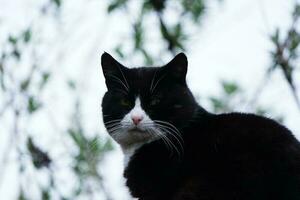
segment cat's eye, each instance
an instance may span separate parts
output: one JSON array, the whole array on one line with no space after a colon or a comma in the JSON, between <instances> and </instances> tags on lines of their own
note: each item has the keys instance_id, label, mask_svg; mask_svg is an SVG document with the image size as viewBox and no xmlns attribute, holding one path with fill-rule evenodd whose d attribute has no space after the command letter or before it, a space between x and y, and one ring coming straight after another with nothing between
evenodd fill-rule
<instances>
[{"instance_id":1,"label":"cat's eye","mask_svg":"<svg viewBox=\"0 0 300 200\"><path fill-rule=\"evenodd\" d=\"M158 104L160 101L160 99L156 98L152 99L150 102L150 106L154 106Z\"/></svg>"},{"instance_id":2,"label":"cat's eye","mask_svg":"<svg viewBox=\"0 0 300 200\"><path fill-rule=\"evenodd\" d=\"M121 99L120 103L122 106L126 106L126 107L130 106L130 101L126 99Z\"/></svg>"}]
</instances>

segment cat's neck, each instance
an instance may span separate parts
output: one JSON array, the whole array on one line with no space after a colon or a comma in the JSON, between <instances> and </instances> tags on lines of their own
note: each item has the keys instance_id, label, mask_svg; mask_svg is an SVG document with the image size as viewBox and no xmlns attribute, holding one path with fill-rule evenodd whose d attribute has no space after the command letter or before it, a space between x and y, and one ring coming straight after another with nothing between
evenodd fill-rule
<instances>
[{"instance_id":1,"label":"cat's neck","mask_svg":"<svg viewBox=\"0 0 300 200\"><path fill-rule=\"evenodd\" d=\"M139 143L135 144L132 144L128 146L121 146L122 151L124 156L124 161L123 159L124 164L124 168L126 169L131 158L134 154L136 150L140 148L140 147L144 145L144 143Z\"/></svg>"},{"instance_id":2,"label":"cat's neck","mask_svg":"<svg viewBox=\"0 0 300 200\"><path fill-rule=\"evenodd\" d=\"M124 157L124 168L126 169L131 158L139 148L140 148L144 145L152 142L156 140L154 139L144 142L141 142L128 145L121 145L121 147ZM157 139L159 139L158 137Z\"/></svg>"}]
</instances>

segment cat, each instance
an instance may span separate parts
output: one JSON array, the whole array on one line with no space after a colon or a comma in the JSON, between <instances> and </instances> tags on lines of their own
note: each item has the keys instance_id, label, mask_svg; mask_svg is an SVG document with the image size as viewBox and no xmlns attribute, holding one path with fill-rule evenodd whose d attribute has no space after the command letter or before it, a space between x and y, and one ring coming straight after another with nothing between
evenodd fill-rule
<instances>
[{"instance_id":1,"label":"cat","mask_svg":"<svg viewBox=\"0 0 300 200\"><path fill-rule=\"evenodd\" d=\"M161 67L151 67L129 68L125 67L105 52L100 59L107 89L102 101L102 108L104 124L109 134L120 146L125 155L125 165L124 176L128 187L132 196L141 200L300 200L300 144L289 130L275 121L270 119L252 114L236 113L213 114L198 105L186 82L188 62L184 53L177 54L168 64Z\"/></svg>"}]
</instances>

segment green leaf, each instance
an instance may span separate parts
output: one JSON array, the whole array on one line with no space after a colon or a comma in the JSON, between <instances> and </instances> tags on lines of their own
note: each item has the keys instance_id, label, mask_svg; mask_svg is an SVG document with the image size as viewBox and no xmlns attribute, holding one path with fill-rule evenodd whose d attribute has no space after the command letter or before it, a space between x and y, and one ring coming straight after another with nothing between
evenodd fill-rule
<instances>
[{"instance_id":1,"label":"green leaf","mask_svg":"<svg viewBox=\"0 0 300 200\"><path fill-rule=\"evenodd\" d=\"M293 15L295 18L300 16L300 4L297 4L295 7L293 14Z\"/></svg>"},{"instance_id":2,"label":"green leaf","mask_svg":"<svg viewBox=\"0 0 300 200\"><path fill-rule=\"evenodd\" d=\"M184 12L187 13L191 14L195 23L198 23L200 18L204 13L205 9L205 6L203 0L182 0L182 4L185 10Z\"/></svg>"},{"instance_id":3,"label":"green leaf","mask_svg":"<svg viewBox=\"0 0 300 200\"><path fill-rule=\"evenodd\" d=\"M164 10L165 6L166 0L147 0L148 3L152 6L155 11L160 12Z\"/></svg>"},{"instance_id":4,"label":"green leaf","mask_svg":"<svg viewBox=\"0 0 300 200\"><path fill-rule=\"evenodd\" d=\"M31 29L27 29L23 34L23 39L25 43L28 43L31 39Z\"/></svg>"},{"instance_id":5,"label":"green leaf","mask_svg":"<svg viewBox=\"0 0 300 200\"><path fill-rule=\"evenodd\" d=\"M24 193L22 189L21 189L19 193L18 200L27 200L27 198L26 198Z\"/></svg>"},{"instance_id":6,"label":"green leaf","mask_svg":"<svg viewBox=\"0 0 300 200\"><path fill-rule=\"evenodd\" d=\"M144 57L146 65L153 65L153 59L152 58L145 49L141 49L141 51Z\"/></svg>"},{"instance_id":7,"label":"green leaf","mask_svg":"<svg viewBox=\"0 0 300 200\"><path fill-rule=\"evenodd\" d=\"M124 58L124 54L122 48L122 46L120 45L115 48L115 52L117 53L119 57Z\"/></svg>"},{"instance_id":8,"label":"green leaf","mask_svg":"<svg viewBox=\"0 0 300 200\"><path fill-rule=\"evenodd\" d=\"M39 169L43 167L48 167L50 165L51 161L51 160L48 155L48 154L44 152L39 148L35 145L31 137L30 136L27 140L27 148L31 156L32 161L34 165L37 169Z\"/></svg>"},{"instance_id":9,"label":"green leaf","mask_svg":"<svg viewBox=\"0 0 300 200\"><path fill-rule=\"evenodd\" d=\"M289 33L290 44L289 45L289 50L292 52L290 53L295 53L296 55L296 52L293 52L299 47L300 41L300 34L295 30L291 31Z\"/></svg>"},{"instance_id":10,"label":"green leaf","mask_svg":"<svg viewBox=\"0 0 300 200\"><path fill-rule=\"evenodd\" d=\"M4 68L3 63L4 62L0 61L0 82L1 88L4 92L6 89L6 88L4 80L4 71L3 66Z\"/></svg>"},{"instance_id":11,"label":"green leaf","mask_svg":"<svg viewBox=\"0 0 300 200\"><path fill-rule=\"evenodd\" d=\"M27 109L29 113L33 113L37 111L37 110L41 108L42 104L36 100L33 96L31 96L28 98L28 102Z\"/></svg>"},{"instance_id":12,"label":"green leaf","mask_svg":"<svg viewBox=\"0 0 300 200\"><path fill-rule=\"evenodd\" d=\"M58 7L60 7L62 2L60 1L62 0L52 0L53 3Z\"/></svg>"},{"instance_id":13,"label":"green leaf","mask_svg":"<svg viewBox=\"0 0 300 200\"><path fill-rule=\"evenodd\" d=\"M42 192L42 200L50 200L50 193L49 189L43 189Z\"/></svg>"},{"instance_id":14,"label":"green leaf","mask_svg":"<svg viewBox=\"0 0 300 200\"><path fill-rule=\"evenodd\" d=\"M215 111L220 111L225 109L225 106L222 100L219 99L214 97L210 97L210 100L212 104Z\"/></svg>"},{"instance_id":15,"label":"green leaf","mask_svg":"<svg viewBox=\"0 0 300 200\"><path fill-rule=\"evenodd\" d=\"M75 88L76 90L76 82L73 80L68 80L67 83L70 89L74 90Z\"/></svg>"},{"instance_id":16,"label":"green leaf","mask_svg":"<svg viewBox=\"0 0 300 200\"><path fill-rule=\"evenodd\" d=\"M75 143L80 149L84 149L84 147L86 143L86 141L82 133L82 130L81 130L77 128L76 129L72 128L68 130L68 132Z\"/></svg>"},{"instance_id":17,"label":"green leaf","mask_svg":"<svg viewBox=\"0 0 300 200\"><path fill-rule=\"evenodd\" d=\"M142 49L143 43L144 42L143 39L144 32L143 30L142 23L143 22L139 21L134 25L134 33L135 49L139 50L137 49Z\"/></svg>"},{"instance_id":18,"label":"green leaf","mask_svg":"<svg viewBox=\"0 0 300 200\"><path fill-rule=\"evenodd\" d=\"M274 44L278 44L280 39L280 30L277 28L275 32L271 37L271 41L272 40Z\"/></svg>"},{"instance_id":19,"label":"green leaf","mask_svg":"<svg viewBox=\"0 0 300 200\"><path fill-rule=\"evenodd\" d=\"M18 41L19 40L15 37L11 35L10 35L8 39L8 40L11 44L16 45Z\"/></svg>"},{"instance_id":20,"label":"green leaf","mask_svg":"<svg viewBox=\"0 0 300 200\"><path fill-rule=\"evenodd\" d=\"M18 60L20 60L21 56L21 55L20 51L16 48L15 48L12 53L13 56Z\"/></svg>"},{"instance_id":21,"label":"green leaf","mask_svg":"<svg viewBox=\"0 0 300 200\"><path fill-rule=\"evenodd\" d=\"M110 151L114 149L111 139L107 139L109 140L106 140L105 144L103 145L102 150L103 151L105 152Z\"/></svg>"},{"instance_id":22,"label":"green leaf","mask_svg":"<svg viewBox=\"0 0 300 200\"><path fill-rule=\"evenodd\" d=\"M30 79L27 79L22 82L21 81L20 89L21 87L21 91L26 91L28 88L30 84Z\"/></svg>"},{"instance_id":23,"label":"green leaf","mask_svg":"<svg viewBox=\"0 0 300 200\"><path fill-rule=\"evenodd\" d=\"M116 0L110 4L107 9L108 13L109 13L117 9L126 3L127 0Z\"/></svg>"},{"instance_id":24,"label":"green leaf","mask_svg":"<svg viewBox=\"0 0 300 200\"><path fill-rule=\"evenodd\" d=\"M42 75L42 79L40 83L40 87L39 85L40 89L41 89L45 88L44 87L47 83L49 79L51 74L48 72L44 72Z\"/></svg>"},{"instance_id":25,"label":"green leaf","mask_svg":"<svg viewBox=\"0 0 300 200\"><path fill-rule=\"evenodd\" d=\"M239 89L238 85L236 83L232 82L227 82L223 81L222 83L223 89L224 90L226 94L231 95L232 95L238 91Z\"/></svg>"}]
</instances>

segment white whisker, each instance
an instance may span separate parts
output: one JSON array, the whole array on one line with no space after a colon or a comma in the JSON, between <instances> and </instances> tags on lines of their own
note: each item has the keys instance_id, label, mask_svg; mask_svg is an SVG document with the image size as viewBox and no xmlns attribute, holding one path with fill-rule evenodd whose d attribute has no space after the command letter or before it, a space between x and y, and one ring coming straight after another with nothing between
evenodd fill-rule
<instances>
[{"instance_id":1,"label":"white whisker","mask_svg":"<svg viewBox=\"0 0 300 200\"><path fill-rule=\"evenodd\" d=\"M129 86L125 76L124 75L119 65L120 64L117 64L118 68L120 71L125 82L127 86L129 92Z\"/></svg>"},{"instance_id":2,"label":"white whisker","mask_svg":"<svg viewBox=\"0 0 300 200\"><path fill-rule=\"evenodd\" d=\"M156 70L153 77L151 81L150 90L150 92L152 92L154 80L155 80L156 74L158 70Z\"/></svg>"},{"instance_id":3,"label":"white whisker","mask_svg":"<svg viewBox=\"0 0 300 200\"><path fill-rule=\"evenodd\" d=\"M156 83L153 88L150 92L153 93L154 92L156 88L159 83L166 75L164 75L160 77Z\"/></svg>"},{"instance_id":4,"label":"white whisker","mask_svg":"<svg viewBox=\"0 0 300 200\"><path fill-rule=\"evenodd\" d=\"M114 75L110 74L106 75L109 76L113 78L119 83L123 86L124 86L124 87L128 93L129 89L129 88L121 79Z\"/></svg>"}]
</instances>

